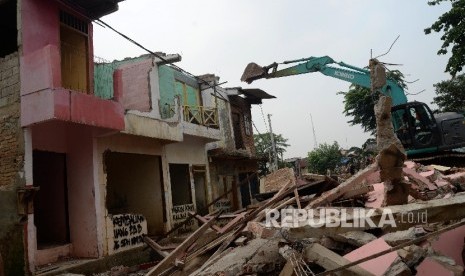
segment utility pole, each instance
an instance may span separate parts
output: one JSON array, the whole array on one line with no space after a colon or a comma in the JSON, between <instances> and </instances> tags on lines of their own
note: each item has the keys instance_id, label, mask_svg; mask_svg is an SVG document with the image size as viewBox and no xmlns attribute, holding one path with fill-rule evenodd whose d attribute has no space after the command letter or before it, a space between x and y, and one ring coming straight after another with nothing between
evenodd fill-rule
<instances>
[{"instance_id":1,"label":"utility pole","mask_svg":"<svg viewBox=\"0 0 465 276\"><path fill-rule=\"evenodd\" d=\"M310 114L311 121L313 134L314 144L314 149L317 149L318 147L317 139L316 138L316 134L313 121L311 113Z\"/></svg>"},{"instance_id":2,"label":"utility pole","mask_svg":"<svg viewBox=\"0 0 465 276\"><path fill-rule=\"evenodd\" d=\"M278 169L278 165L277 154L276 145L274 139L274 135L272 130L271 119L271 114L267 114L268 118L270 133L270 138L272 145L273 156L272 169L270 170L274 171ZM271 160L270 161L271 163Z\"/></svg>"}]
</instances>

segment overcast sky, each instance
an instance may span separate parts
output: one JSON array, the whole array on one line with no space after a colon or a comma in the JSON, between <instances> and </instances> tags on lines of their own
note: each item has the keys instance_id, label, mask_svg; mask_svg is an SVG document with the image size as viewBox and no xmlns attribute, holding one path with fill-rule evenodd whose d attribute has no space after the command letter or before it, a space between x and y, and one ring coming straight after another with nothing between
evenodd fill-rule
<instances>
[{"instance_id":1,"label":"overcast sky","mask_svg":"<svg viewBox=\"0 0 465 276\"><path fill-rule=\"evenodd\" d=\"M101 19L153 51L161 51L169 54L180 53L183 59L177 65L196 75L212 73L220 77L220 82L227 81L224 87L260 88L278 98L264 101L262 107L264 116L271 113L273 131L289 139L290 146L284 157L303 157L313 149L314 141L310 116L312 115L318 143L337 141L343 147L360 146L369 136L358 126L349 126L343 113L343 96L335 93L348 90L349 83L316 73L276 79L256 81L250 85L239 81L246 65L252 61L261 65L313 56L330 56L335 60L361 67L368 65L371 48L374 56L385 53L396 37L401 35L388 55L382 57L380 61L403 64L387 68L399 69L407 76L407 81L420 80L408 86L408 92L415 93L425 89L424 93L414 96L408 96L409 101L417 100L430 104L435 94L433 84L450 78L444 71L448 56L436 56L437 52L442 43L438 34L425 35L423 30L431 25L442 14L451 8L447 1L439 6L428 6L427 1L415 0L320 0L316 1L266 0L199 0L195 1L179 0L162 1L152 0L127 0L120 3L119 11ZM109 30L94 23L94 54L108 60L138 56L146 53ZM260 106L253 106L253 120L260 133L267 132Z\"/></svg>"}]
</instances>

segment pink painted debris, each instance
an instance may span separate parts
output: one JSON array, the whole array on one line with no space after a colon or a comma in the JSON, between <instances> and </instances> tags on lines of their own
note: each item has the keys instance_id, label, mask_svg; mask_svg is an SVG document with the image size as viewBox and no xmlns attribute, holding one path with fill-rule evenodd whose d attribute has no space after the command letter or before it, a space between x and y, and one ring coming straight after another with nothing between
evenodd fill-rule
<instances>
[{"instance_id":1,"label":"pink painted debris","mask_svg":"<svg viewBox=\"0 0 465 276\"><path fill-rule=\"evenodd\" d=\"M432 246L434 250L453 259L458 265L464 266L462 255L462 251L464 247L465 230L465 226L462 226L455 229L451 230L439 235L438 239L432 242Z\"/></svg>"},{"instance_id":2,"label":"pink painted debris","mask_svg":"<svg viewBox=\"0 0 465 276\"><path fill-rule=\"evenodd\" d=\"M373 186L374 190L368 193L368 198L365 204L365 207L370 208L377 208L381 207L384 200L384 183L375 183L377 184L373 184Z\"/></svg>"},{"instance_id":3,"label":"pink painted debris","mask_svg":"<svg viewBox=\"0 0 465 276\"><path fill-rule=\"evenodd\" d=\"M415 162L411 161L405 161L404 163L405 167L406 167L410 169L411 169L415 168L416 164Z\"/></svg>"},{"instance_id":4,"label":"pink painted debris","mask_svg":"<svg viewBox=\"0 0 465 276\"><path fill-rule=\"evenodd\" d=\"M377 253L391 248L381 237L377 239L368 243L361 247L343 256L343 257L352 262L373 255ZM369 260L358 265L359 266L375 275L383 275L392 264L398 256L397 252L395 251L373 259Z\"/></svg>"},{"instance_id":5,"label":"pink painted debris","mask_svg":"<svg viewBox=\"0 0 465 276\"><path fill-rule=\"evenodd\" d=\"M407 168L403 168L403 172L410 178L411 178L415 181L424 185L430 190L436 190L437 188L430 180L423 176L417 173L417 172L412 169Z\"/></svg>"},{"instance_id":6,"label":"pink painted debris","mask_svg":"<svg viewBox=\"0 0 465 276\"><path fill-rule=\"evenodd\" d=\"M417 275L428 276L438 276L455 275L454 272L453 272L449 270L436 260L432 258L428 257L424 259L424 261L420 263L416 270L417 270Z\"/></svg>"}]
</instances>

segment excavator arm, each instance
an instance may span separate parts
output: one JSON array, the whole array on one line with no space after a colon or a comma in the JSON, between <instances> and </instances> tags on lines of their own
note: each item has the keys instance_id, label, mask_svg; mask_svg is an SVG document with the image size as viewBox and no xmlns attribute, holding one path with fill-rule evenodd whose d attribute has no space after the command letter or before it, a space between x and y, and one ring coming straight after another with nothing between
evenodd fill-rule
<instances>
[{"instance_id":1,"label":"excavator arm","mask_svg":"<svg viewBox=\"0 0 465 276\"><path fill-rule=\"evenodd\" d=\"M248 64L240 80L250 83L258 79L264 78L269 79L316 72L345 81L368 88L371 88L370 71L367 69L361 68L341 62L336 62L331 58L327 56L315 57L283 62L282 64L298 63L298 64L282 69L278 69L278 63L274 63L270 65L262 67L254 63ZM387 79L385 86L380 89L382 93L391 97L393 101L393 106L401 104L407 103L407 99L403 89L397 82L391 79ZM339 67L329 66L333 64Z\"/></svg>"}]
</instances>

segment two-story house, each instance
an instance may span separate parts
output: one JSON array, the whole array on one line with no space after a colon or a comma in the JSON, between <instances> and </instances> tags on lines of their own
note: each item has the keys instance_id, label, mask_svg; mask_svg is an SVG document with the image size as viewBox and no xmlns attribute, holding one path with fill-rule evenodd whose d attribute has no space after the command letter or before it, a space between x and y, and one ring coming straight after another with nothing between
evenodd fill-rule
<instances>
[{"instance_id":1,"label":"two-story house","mask_svg":"<svg viewBox=\"0 0 465 276\"><path fill-rule=\"evenodd\" d=\"M0 51L0 178L0 269L7 275L37 274L52 269L59 272L59 262L72 259L75 266L84 265L90 270L89 260L100 260L130 252L132 257L120 260L139 262L150 256L140 249L136 259L134 252L143 245L142 235L161 236L185 218L189 211L209 212L205 206L223 191L233 187L234 191L218 208L237 209L247 204L256 187L253 183L242 188L236 185L256 168L251 121L250 105L271 97L262 91L237 88L225 89L218 86L218 78L211 75L196 77L172 65L182 58L178 55L149 55L107 63L93 56L92 20L117 10L117 0L0 0L0 24L5 31ZM186 225L180 230L189 231L196 225Z\"/></svg>"}]
</instances>

